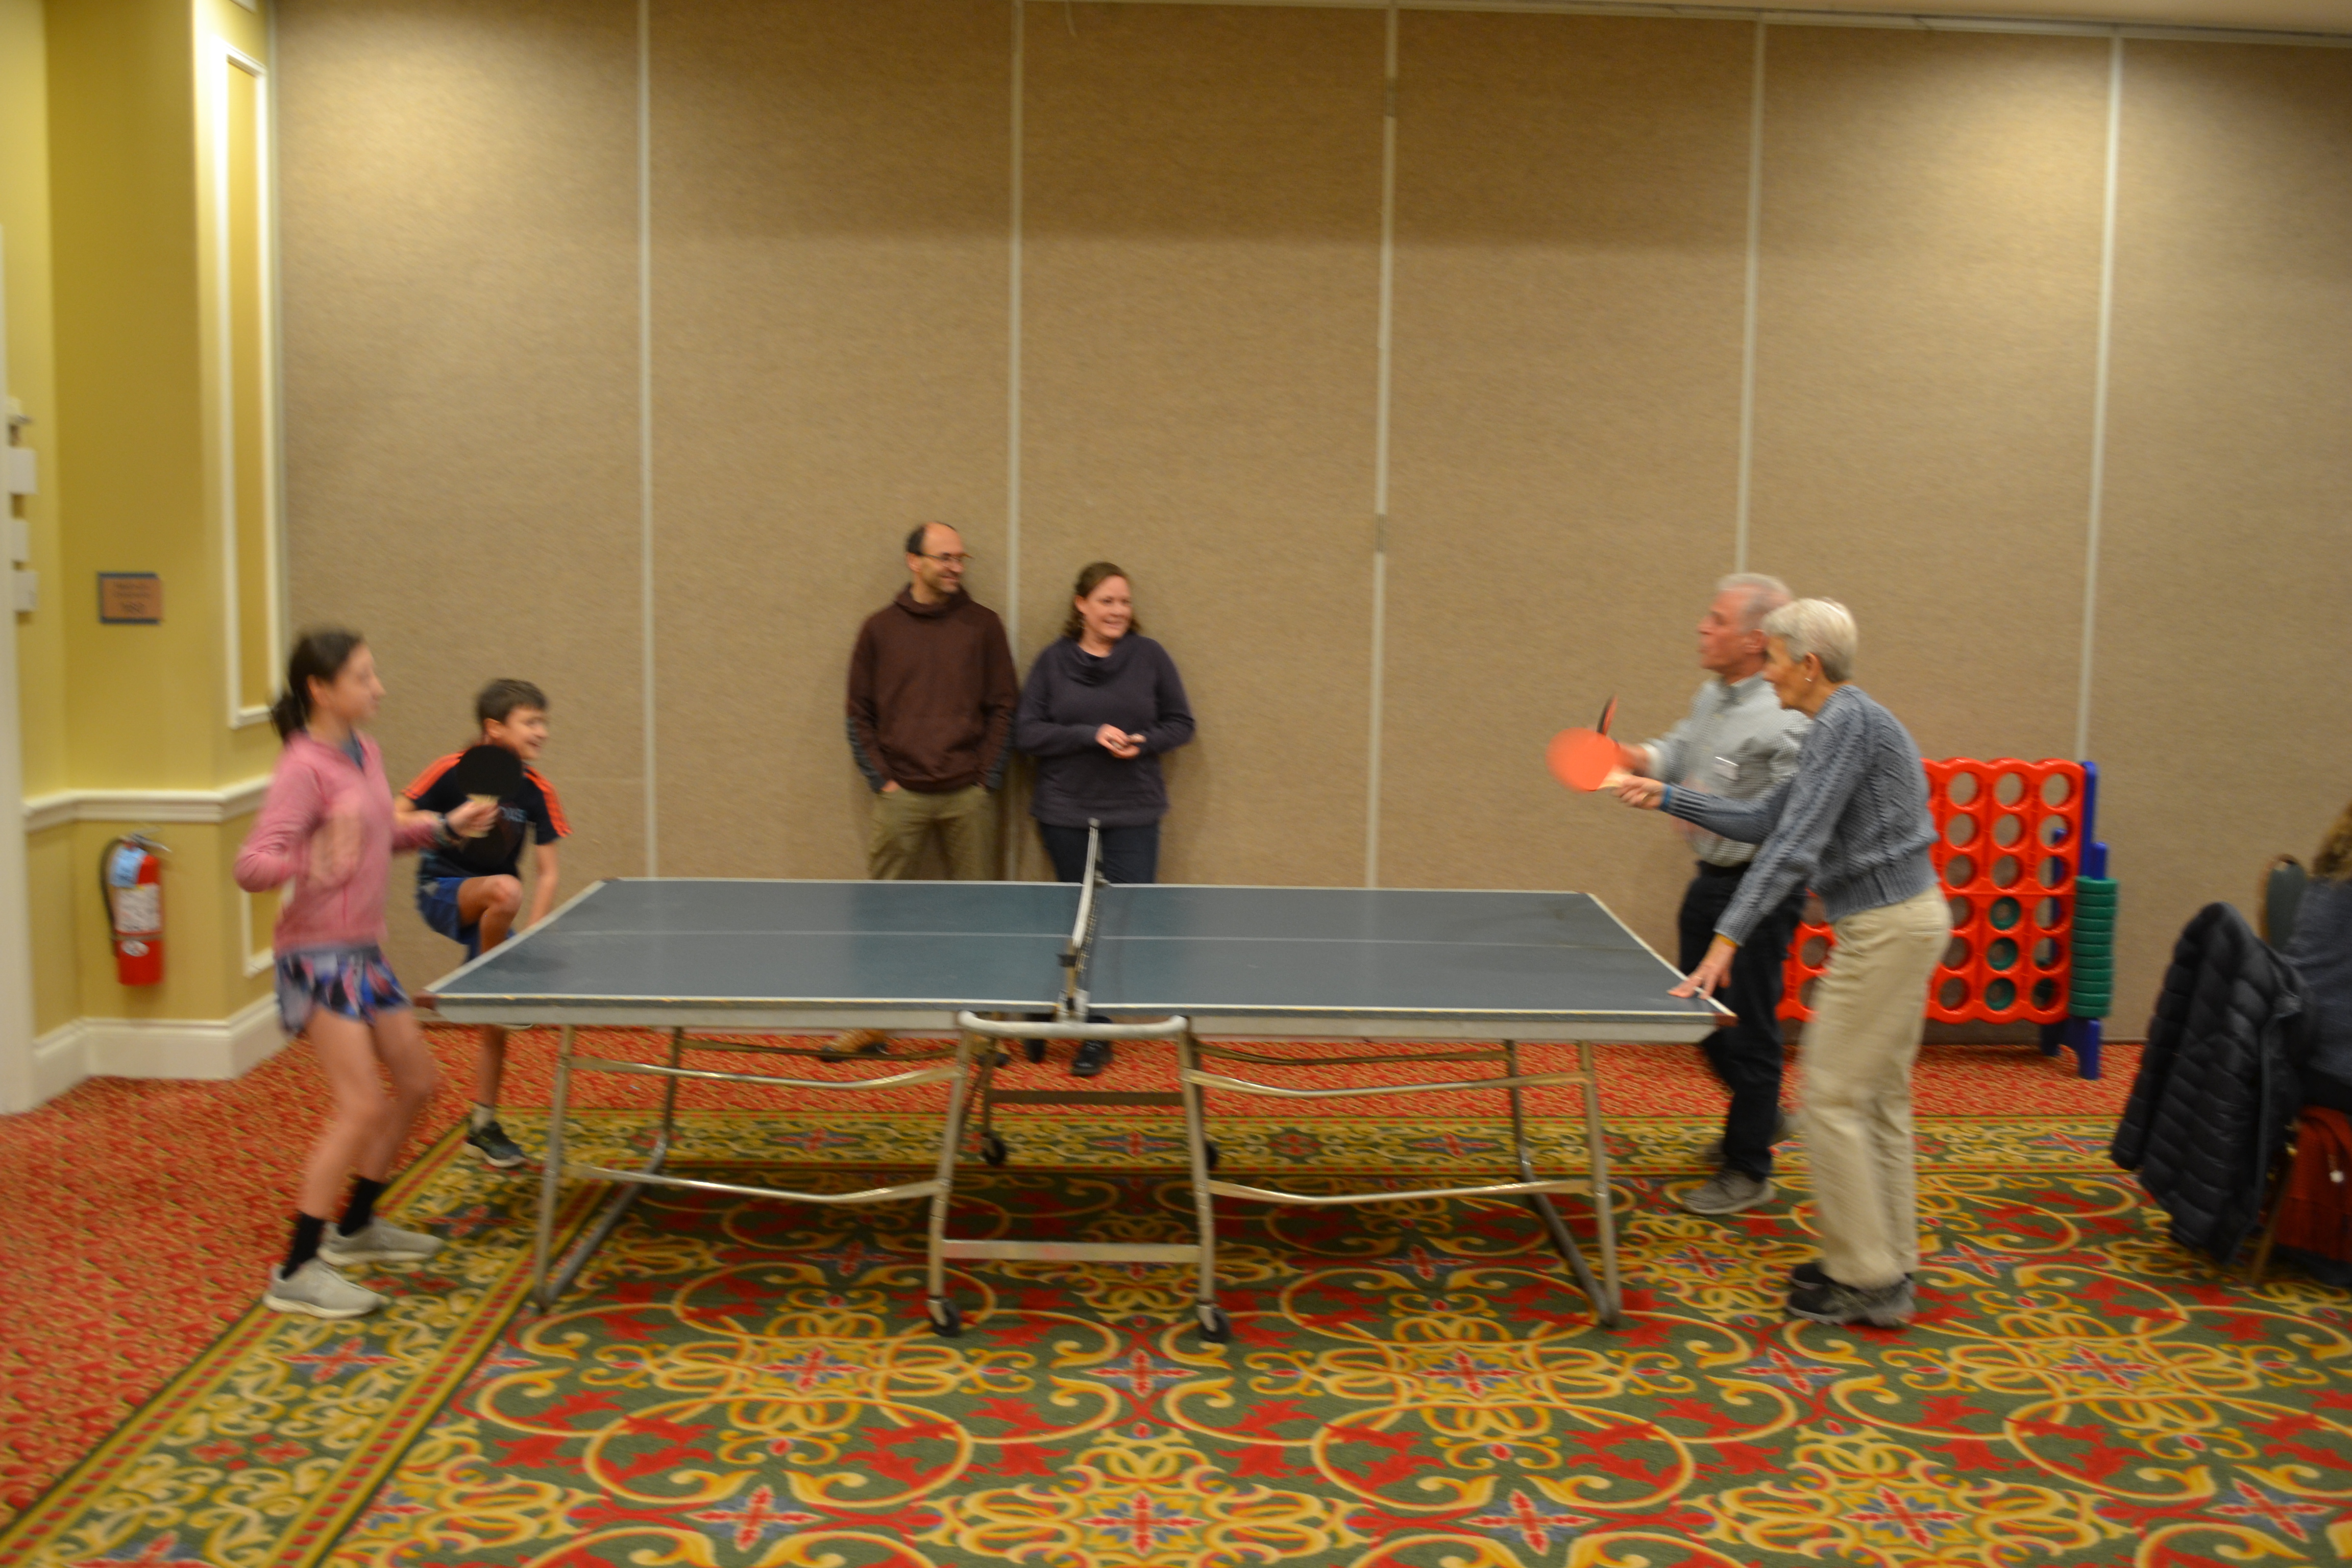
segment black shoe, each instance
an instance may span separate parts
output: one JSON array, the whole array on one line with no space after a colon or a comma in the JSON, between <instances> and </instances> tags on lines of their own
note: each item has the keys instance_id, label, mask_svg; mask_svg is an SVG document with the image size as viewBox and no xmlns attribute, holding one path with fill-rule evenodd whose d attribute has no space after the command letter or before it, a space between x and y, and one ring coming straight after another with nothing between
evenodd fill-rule
<instances>
[{"instance_id":1,"label":"black shoe","mask_svg":"<svg viewBox=\"0 0 2352 1568\"><path fill-rule=\"evenodd\" d=\"M1864 1322L1890 1330L1906 1326L1916 1311L1912 1285L1907 1279L1885 1287L1864 1289L1825 1278L1821 1283L1792 1286L1786 1301L1786 1310L1793 1316L1825 1324L1842 1325Z\"/></svg>"},{"instance_id":2,"label":"black shoe","mask_svg":"<svg viewBox=\"0 0 2352 1568\"><path fill-rule=\"evenodd\" d=\"M1830 1279L1818 1258L1799 1265L1790 1270L1788 1277L1790 1284L1796 1287L1813 1287L1827 1283ZM1905 1275L1906 1283L1916 1285L1916 1274L1915 1270Z\"/></svg>"},{"instance_id":3,"label":"black shoe","mask_svg":"<svg viewBox=\"0 0 2352 1568\"><path fill-rule=\"evenodd\" d=\"M1110 1063L1112 1057L1111 1042L1097 1039L1080 1041L1070 1072L1072 1077L1093 1078L1102 1073Z\"/></svg>"},{"instance_id":4,"label":"black shoe","mask_svg":"<svg viewBox=\"0 0 2352 1568\"><path fill-rule=\"evenodd\" d=\"M507 1135L499 1123L495 1120L479 1128L468 1130L465 1142L474 1149L486 1165L499 1170L512 1169L523 1163L526 1157L524 1151Z\"/></svg>"}]
</instances>

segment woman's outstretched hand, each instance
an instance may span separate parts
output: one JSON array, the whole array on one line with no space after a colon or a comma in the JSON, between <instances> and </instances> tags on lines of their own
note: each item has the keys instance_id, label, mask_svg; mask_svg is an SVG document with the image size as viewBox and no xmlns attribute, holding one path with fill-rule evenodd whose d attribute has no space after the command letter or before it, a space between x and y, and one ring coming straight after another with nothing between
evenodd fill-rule
<instances>
[{"instance_id":1,"label":"woman's outstretched hand","mask_svg":"<svg viewBox=\"0 0 2352 1568\"><path fill-rule=\"evenodd\" d=\"M1694 969L1683 983L1670 990L1670 994L1680 997L1702 995L1711 998L1716 991L1727 982L1737 946L1719 935L1715 938L1699 966Z\"/></svg>"},{"instance_id":2,"label":"woman's outstretched hand","mask_svg":"<svg viewBox=\"0 0 2352 1568\"><path fill-rule=\"evenodd\" d=\"M1621 801L1636 808L1655 809L1662 799L1665 785L1662 781L1632 774L1619 774L1614 777L1611 785Z\"/></svg>"}]
</instances>

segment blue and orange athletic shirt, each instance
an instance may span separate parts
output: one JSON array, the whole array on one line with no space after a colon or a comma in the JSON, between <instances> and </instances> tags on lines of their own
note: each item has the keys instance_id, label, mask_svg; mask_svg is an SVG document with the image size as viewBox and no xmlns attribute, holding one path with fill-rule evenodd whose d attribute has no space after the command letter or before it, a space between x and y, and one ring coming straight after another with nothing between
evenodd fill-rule
<instances>
[{"instance_id":1,"label":"blue and orange athletic shirt","mask_svg":"<svg viewBox=\"0 0 2352 1568\"><path fill-rule=\"evenodd\" d=\"M535 770L525 767L523 784L515 796L502 803L500 816L485 837L453 846L436 845L425 849L419 857L419 879L519 874L520 853L526 837L535 831L537 843L546 845L569 835L568 826L555 791ZM453 787L446 776L464 753L445 755L425 768L402 793L421 810L445 814L465 804L466 796Z\"/></svg>"}]
</instances>

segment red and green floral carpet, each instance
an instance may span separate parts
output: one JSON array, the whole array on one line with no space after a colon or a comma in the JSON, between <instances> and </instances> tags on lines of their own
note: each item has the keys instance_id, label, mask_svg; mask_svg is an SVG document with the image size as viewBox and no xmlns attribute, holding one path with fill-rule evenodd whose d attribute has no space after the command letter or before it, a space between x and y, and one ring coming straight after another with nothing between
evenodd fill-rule
<instances>
[{"instance_id":1,"label":"red and green floral carpet","mask_svg":"<svg viewBox=\"0 0 2352 1568\"><path fill-rule=\"evenodd\" d=\"M648 1194L551 1315L524 1307L532 1182L481 1171L445 1135L404 1179L394 1205L450 1240L430 1268L378 1279L398 1300L379 1318L338 1325L245 1311L286 1191L267 1192L238 1252L211 1263L189 1245L134 1273L157 1295L225 1298L226 1330L103 1441L44 1451L14 1373L47 1350L8 1318L7 1439L52 1475L91 1448L0 1538L0 1561L40 1564L465 1564L1117 1568L1223 1564L1426 1568L1854 1563L1888 1565L2323 1563L2352 1558L2352 1298L2285 1272L2251 1291L2176 1249L2103 1150L2126 1075L2084 1086L2029 1052L1944 1047L1922 1063L1922 1191L1928 1237L1921 1319L1903 1334L1790 1324L1779 1312L1780 1278L1811 1252L1802 1150L1786 1162L1784 1200L1722 1223L1684 1215L1668 1194L1696 1177L1714 1102L1700 1068L1657 1050L1612 1051L1603 1068L1626 1233L1627 1323L1601 1331L1521 1208L1444 1201L1327 1212L1223 1205L1222 1272L1235 1342L1207 1347L1192 1332L1185 1270L1003 1262L958 1271L967 1334L941 1341L921 1321L919 1206L825 1211L701 1195ZM957 1232L1181 1240L1189 1231L1172 1131L1146 1117L1066 1113L1016 1123L1014 1166L960 1185ZM1300 1116L1287 1104L1239 1105L1219 1126L1227 1165L1305 1188L1494 1168L1504 1147L1490 1108L1431 1102L1393 1116ZM915 1104L820 1120L733 1091L702 1093L686 1120L684 1158L739 1179L861 1184L919 1162L934 1120ZM576 1133L615 1161L642 1135L641 1083L617 1079L575 1115ZM57 1310L36 1324L97 1372L110 1351L155 1340L147 1321L77 1321ZM301 1150L299 1060L286 1063L274 1122L240 1115L216 1132ZM1548 1159L1573 1165L1576 1131L1559 1102L1538 1125ZM141 1097L92 1085L118 1128ZM87 1104L51 1120L88 1133Z\"/></svg>"}]
</instances>

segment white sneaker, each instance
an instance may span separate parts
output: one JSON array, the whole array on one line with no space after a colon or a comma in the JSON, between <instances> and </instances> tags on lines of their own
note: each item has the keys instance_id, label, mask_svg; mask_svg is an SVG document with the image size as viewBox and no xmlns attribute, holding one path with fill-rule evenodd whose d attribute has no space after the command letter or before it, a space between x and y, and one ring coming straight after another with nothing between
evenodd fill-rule
<instances>
[{"instance_id":1,"label":"white sneaker","mask_svg":"<svg viewBox=\"0 0 2352 1568\"><path fill-rule=\"evenodd\" d=\"M266 1306L279 1312L300 1313L329 1320L343 1320L364 1315L386 1304L387 1298L352 1282L322 1258L314 1257L287 1276L281 1266L274 1266L262 1300Z\"/></svg>"},{"instance_id":2,"label":"white sneaker","mask_svg":"<svg viewBox=\"0 0 2352 1568\"><path fill-rule=\"evenodd\" d=\"M379 1217L358 1232L345 1237L333 1223L328 1226L320 1240L319 1255L330 1264L341 1266L369 1262L388 1263L418 1263L431 1258L444 1247L441 1240L428 1235L398 1227Z\"/></svg>"}]
</instances>

